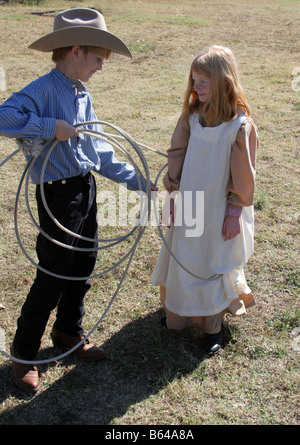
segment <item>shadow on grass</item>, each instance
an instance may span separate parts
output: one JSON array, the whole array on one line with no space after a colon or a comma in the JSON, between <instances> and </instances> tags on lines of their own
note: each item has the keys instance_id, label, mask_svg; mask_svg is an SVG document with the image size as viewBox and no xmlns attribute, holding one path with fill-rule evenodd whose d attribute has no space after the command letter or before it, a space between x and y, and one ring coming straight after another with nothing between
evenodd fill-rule
<instances>
[{"instance_id":1,"label":"shadow on grass","mask_svg":"<svg viewBox=\"0 0 300 445\"><path fill-rule=\"evenodd\" d=\"M135 320L125 326L117 333L104 343L106 358L98 362L92 363L78 362L75 356L68 356L62 363L45 365L42 370L43 376L41 380L42 388L35 396L27 396L22 392L16 389L11 380L11 367L10 363L0 368L0 401L4 401L9 397L20 398L20 404L16 407L6 410L0 418L0 424L5 425L54 425L108 425L115 419L124 415L129 408L156 394L174 380L193 372L207 357L201 348L201 334L195 330L188 330L181 333L172 332L160 326L161 310ZM54 372L57 366L65 367L65 374L48 387L45 382L48 373ZM53 348L41 351L39 360L53 355Z\"/></svg>"}]
</instances>

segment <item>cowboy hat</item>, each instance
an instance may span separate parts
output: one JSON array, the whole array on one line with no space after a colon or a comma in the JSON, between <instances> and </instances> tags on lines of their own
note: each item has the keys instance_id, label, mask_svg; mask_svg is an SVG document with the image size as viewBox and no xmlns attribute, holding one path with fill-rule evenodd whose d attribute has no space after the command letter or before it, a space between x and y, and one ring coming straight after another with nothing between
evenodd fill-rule
<instances>
[{"instance_id":1,"label":"cowboy hat","mask_svg":"<svg viewBox=\"0 0 300 445\"><path fill-rule=\"evenodd\" d=\"M125 44L116 36L108 32L103 15L96 10L87 8L73 8L60 12L55 16L54 21L53 32L48 34L32 43L28 48L44 52L48 52L58 48L80 45L81 46L95 46L109 49L113 52L124 55L128 57L133 57Z\"/></svg>"}]
</instances>

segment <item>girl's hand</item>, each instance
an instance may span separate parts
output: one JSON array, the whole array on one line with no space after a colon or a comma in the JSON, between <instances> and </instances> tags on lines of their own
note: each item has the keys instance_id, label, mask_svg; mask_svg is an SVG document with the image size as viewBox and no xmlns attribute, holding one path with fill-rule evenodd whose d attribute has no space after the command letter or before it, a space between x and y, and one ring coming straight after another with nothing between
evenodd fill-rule
<instances>
[{"instance_id":1,"label":"girl's hand","mask_svg":"<svg viewBox=\"0 0 300 445\"><path fill-rule=\"evenodd\" d=\"M223 225L222 232L224 236L224 241L226 241L232 239L240 233L240 218L236 216L227 215L225 219Z\"/></svg>"},{"instance_id":2,"label":"girl's hand","mask_svg":"<svg viewBox=\"0 0 300 445\"><path fill-rule=\"evenodd\" d=\"M56 139L61 140L59 141L64 141L74 136L78 135L77 129L65 121L63 120L56 120L56 128L55 135Z\"/></svg>"}]
</instances>

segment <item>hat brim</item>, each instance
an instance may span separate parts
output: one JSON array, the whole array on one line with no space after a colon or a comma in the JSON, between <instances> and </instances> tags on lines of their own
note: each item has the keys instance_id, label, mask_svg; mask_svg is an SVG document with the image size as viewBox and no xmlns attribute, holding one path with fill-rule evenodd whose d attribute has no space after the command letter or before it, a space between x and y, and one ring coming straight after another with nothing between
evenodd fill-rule
<instances>
[{"instance_id":1,"label":"hat brim","mask_svg":"<svg viewBox=\"0 0 300 445\"><path fill-rule=\"evenodd\" d=\"M44 52L49 52L55 49L60 48L79 45L80 46L94 46L109 49L113 52L132 58L132 54L126 45L116 36L106 31L95 28L82 26L83 27L78 26L71 28L65 28L50 33L32 43L28 48Z\"/></svg>"}]
</instances>

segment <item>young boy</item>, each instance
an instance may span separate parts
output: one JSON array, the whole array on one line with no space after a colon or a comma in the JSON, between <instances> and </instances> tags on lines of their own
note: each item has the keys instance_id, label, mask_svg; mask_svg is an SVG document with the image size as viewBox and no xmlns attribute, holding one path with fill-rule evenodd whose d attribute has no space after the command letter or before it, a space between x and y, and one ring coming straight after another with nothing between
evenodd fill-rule
<instances>
[{"instance_id":1,"label":"young boy","mask_svg":"<svg viewBox=\"0 0 300 445\"><path fill-rule=\"evenodd\" d=\"M54 30L28 47L43 52L53 51L52 58L56 66L50 73L35 80L19 92L14 94L0 106L0 135L19 139L26 138L49 141L55 138L59 141L49 159L44 178L44 191L48 206L59 222L73 232L94 240L98 238L96 216L96 186L91 170L117 182L126 182L130 190L139 190L138 180L133 167L116 159L112 148L108 143L78 134L74 124L97 120L89 93L82 82L87 82L101 67L112 51L130 57L131 53L122 41L108 31L102 14L96 10L85 8L74 8L60 13L54 18ZM72 347L80 341L83 335L82 320L84 313L83 297L91 286L88 280L66 280L54 277L38 269L35 280L23 305L11 351L14 357L34 361L51 311L57 306L57 316L51 334L54 345ZM95 265L97 251L83 251L66 249L53 243L39 233L36 248L41 268L63 276L80 277L90 276ZM49 235L65 244L93 249L98 246L96 242L83 241L60 230L48 215L42 203L39 181L41 170L48 144L43 153L38 156L31 173L31 178L36 187L36 197L41 228ZM13 362L13 378L18 387L35 393L40 385L37 368L33 365ZM87 342L75 350L76 355L85 360L97 360L103 357L105 351Z\"/></svg>"}]
</instances>

